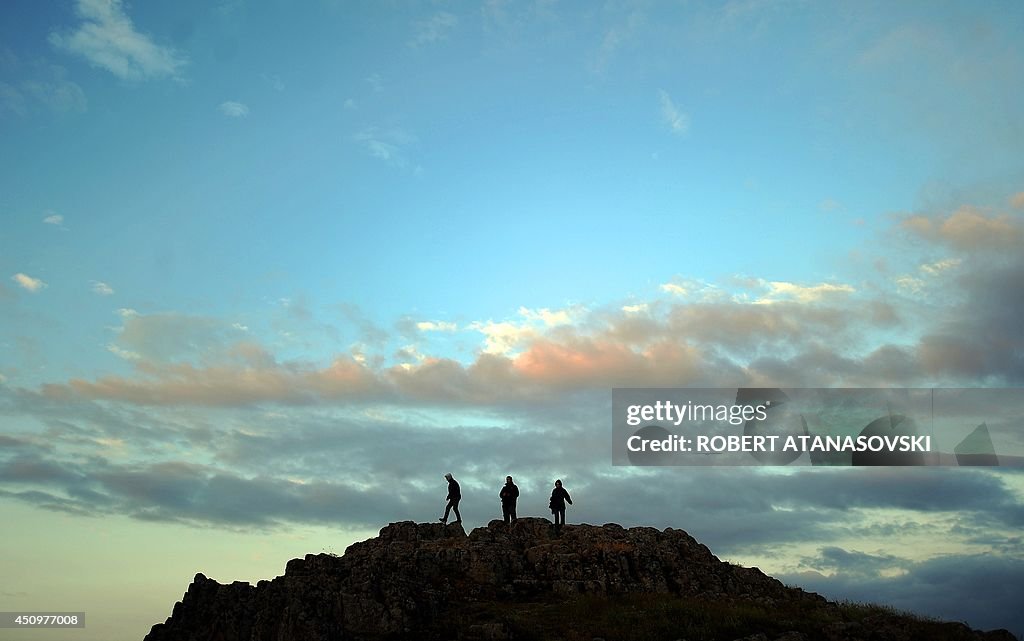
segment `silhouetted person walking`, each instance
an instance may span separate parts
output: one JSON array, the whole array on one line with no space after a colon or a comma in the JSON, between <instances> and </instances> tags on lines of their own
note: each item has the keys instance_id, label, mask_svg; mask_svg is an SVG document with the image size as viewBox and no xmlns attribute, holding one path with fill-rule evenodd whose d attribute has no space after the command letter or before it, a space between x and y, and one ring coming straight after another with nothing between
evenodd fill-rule
<instances>
[{"instance_id":1,"label":"silhouetted person walking","mask_svg":"<svg viewBox=\"0 0 1024 641\"><path fill-rule=\"evenodd\" d=\"M565 523L565 518L566 502L572 504L571 496L562 486L561 480L556 480L555 485L550 498L549 507L554 515L555 526L559 527Z\"/></svg>"},{"instance_id":2,"label":"silhouetted person walking","mask_svg":"<svg viewBox=\"0 0 1024 641\"><path fill-rule=\"evenodd\" d=\"M461 523L461 516L458 507L461 497L461 490L459 485L450 472L444 475L448 482L448 493L446 498L447 502L445 509L444 516L439 519L443 524L447 524L449 512L453 510L456 518L456 523Z\"/></svg>"},{"instance_id":3,"label":"silhouetted person walking","mask_svg":"<svg viewBox=\"0 0 1024 641\"><path fill-rule=\"evenodd\" d=\"M514 484L511 476L507 476L505 484L499 493L502 507L503 517L506 524L514 523L517 521L516 508L517 500L519 496L519 488Z\"/></svg>"}]
</instances>

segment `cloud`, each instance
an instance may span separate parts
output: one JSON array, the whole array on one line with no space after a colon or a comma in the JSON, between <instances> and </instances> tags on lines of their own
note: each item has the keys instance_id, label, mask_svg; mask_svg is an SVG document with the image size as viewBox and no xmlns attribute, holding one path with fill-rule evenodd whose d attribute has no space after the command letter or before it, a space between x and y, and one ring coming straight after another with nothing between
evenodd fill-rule
<instances>
[{"instance_id":1,"label":"cloud","mask_svg":"<svg viewBox=\"0 0 1024 641\"><path fill-rule=\"evenodd\" d=\"M48 286L47 284L38 278L34 278L23 273L18 273L11 277L11 280L24 289L32 293L35 293Z\"/></svg>"},{"instance_id":2,"label":"cloud","mask_svg":"<svg viewBox=\"0 0 1024 641\"><path fill-rule=\"evenodd\" d=\"M81 476L63 468L54 462L45 460L37 455L27 454L13 457L7 461L0 471L0 478L7 482L26 482L45 483L54 481L61 482L72 482L81 480Z\"/></svg>"},{"instance_id":3,"label":"cloud","mask_svg":"<svg viewBox=\"0 0 1024 641\"><path fill-rule=\"evenodd\" d=\"M135 376L72 381L46 387L53 398L75 396L145 405L259 406L265 404L334 405L340 402L386 402L397 406L466 405L501 407L525 403L542 406L558 394L625 386L741 386L918 385L936 380L969 381L979 376L998 377L1010 384L1024 379L1024 341L1016 321L1024 311L1012 306L1024 275L1004 270L959 281L972 294L959 305L948 308L944 322L921 326L918 340L891 344L863 340L870 332L901 326L901 317L885 301L833 299L779 301L771 305L732 302L675 304L641 314L622 310L592 312L570 323L547 325L540 311L521 321L477 322L466 327L483 335L482 352L469 364L437 356L419 346L402 357L402 367L388 368L359 349L338 356L327 366L298 361L281 362L244 333L222 322L178 315L129 315L114 345L124 358L139 356Z\"/></svg>"},{"instance_id":4,"label":"cloud","mask_svg":"<svg viewBox=\"0 0 1024 641\"><path fill-rule=\"evenodd\" d=\"M930 276L937 276L960 266L963 261L959 258L947 258L944 259L920 265L920 270L924 273Z\"/></svg>"},{"instance_id":5,"label":"cloud","mask_svg":"<svg viewBox=\"0 0 1024 641\"><path fill-rule=\"evenodd\" d=\"M445 435L460 444L456 458L446 438L439 439L436 428L385 418L370 418L364 414L328 419L302 413L286 432L273 427L281 418L252 416L245 429L225 428L195 436L216 446L218 453L212 464L203 465L172 459L141 461L115 461L102 457L62 457L58 454L5 448L0 454L0 480L32 489L32 495L12 496L27 502L45 495L54 508L89 514L127 514L138 519L182 522L203 526L232 527L242 525L269 527L298 523L326 523L340 527L375 526L398 518L431 519L436 505L433 487L422 482L436 465L457 471L467 502L477 504L490 487L479 483L478 477L458 473L470 459L482 466L497 467L509 452L521 453L524 468L549 467L560 454L569 434L556 440L551 451L531 445L544 436L540 428L498 427L483 431L473 424L446 429ZM388 440L402 446L381 448L381 433L389 434ZM108 439L90 435L97 446ZM535 492L535 502L539 505L541 493ZM376 482L370 487L365 481L371 477ZM174 421L167 423L173 434Z\"/></svg>"},{"instance_id":6,"label":"cloud","mask_svg":"<svg viewBox=\"0 0 1024 641\"><path fill-rule=\"evenodd\" d=\"M99 295L106 296L113 295L115 290L106 283L99 281L91 281L91 290L95 293Z\"/></svg>"},{"instance_id":7,"label":"cloud","mask_svg":"<svg viewBox=\"0 0 1024 641\"><path fill-rule=\"evenodd\" d=\"M663 121L668 125L669 129L673 134L680 135L684 135L688 132L690 124L688 116L679 109L665 90L659 90L661 110Z\"/></svg>"},{"instance_id":8,"label":"cloud","mask_svg":"<svg viewBox=\"0 0 1024 641\"><path fill-rule=\"evenodd\" d=\"M971 626L983 629L1006 628L1014 632L1024 629L1024 618L1018 606L1020 596L1013 587L1024 581L1024 558L1004 555L946 555L918 562L911 562L886 555L873 556L855 552L847 552L841 548L823 548L821 557L817 562L809 560L811 564L838 571L830 575L813 572L779 576L782 580L823 594L830 598L886 604L896 608L943 619L965 621ZM871 569L879 569L889 562L906 567L905 571L887 578L872 573Z\"/></svg>"},{"instance_id":9,"label":"cloud","mask_svg":"<svg viewBox=\"0 0 1024 641\"><path fill-rule=\"evenodd\" d=\"M943 243L961 251L1010 250L1019 248L1024 240L1024 225L1020 219L1006 215L989 215L973 207L965 206L945 218L935 219L921 215L908 216L901 223L901 228L925 240Z\"/></svg>"},{"instance_id":10,"label":"cloud","mask_svg":"<svg viewBox=\"0 0 1024 641\"><path fill-rule=\"evenodd\" d=\"M389 332L371 319L363 310L356 305L347 303L339 306L341 315L347 323L355 327L360 341L374 347L378 347L384 344L390 337Z\"/></svg>"},{"instance_id":11,"label":"cloud","mask_svg":"<svg viewBox=\"0 0 1024 641\"><path fill-rule=\"evenodd\" d=\"M910 275L902 275L895 278L894 282L899 292L905 295L915 296L923 294L926 284L924 280Z\"/></svg>"},{"instance_id":12,"label":"cloud","mask_svg":"<svg viewBox=\"0 0 1024 641\"><path fill-rule=\"evenodd\" d=\"M437 354L421 344L402 353L402 367L391 368L365 351L367 343L383 350L392 336L354 309L343 309L362 334L364 345L335 356L329 364L280 360L227 321L176 314L123 314L124 324L112 346L139 357L135 377L104 377L96 381L78 380L48 388L51 393L145 404L248 406L272 403L333 405L341 401L372 400L404 406L422 404L504 406L522 403L545 403L555 394L619 386L750 385L818 386L891 384L913 386L938 380L963 383L979 376L998 377L1007 383L1024 380L1024 341L1018 321L1024 314L1022 267L1001 266L990 270L968 269L944 284L962 302L946 307L942 319L913 325L914 334L906 335L905 314L883 299L852 295L852 286L836 284L799 285L782 281L752 281L749 286L767 288L771 306L722 296L715 300L628 305L592 311L576 307L561 310L520 308L517 319L472 322L464 327L483 336L476 359L466 364ZM457 331L453 323L405 320L399 333L409 338L418 333ZM865 338L892 329L902 330L898 343ZM920 263L943 273L952 267L942 260Z\"/></svg>"},{"instance_id":13,"label":"cloud","mask_svg":"<svg viewBox=\"0 0 1024 641\"><path fill-rule=\"evenodd\" d=\"M43 219L43 223L57 226L61 226L64 221L64 216L57 214L50 214Z\"/></svg>"},{"instance_id":14,"label":"cloud","mask_svg":"<svg viewBox=\"0 0 1024 641\"><path fill-rule=\"evenodd\" d=\"M447 39L450 33L459 23L457 16L447 12L440 12L428 19L416 22L414 28L414 34L408 45L414 47L420 47L433 44Z\"/></svg>"},{"instance_id":15,"label":"cloud","mask_svg":"<svg viewBox=\"0 0 1024 641\"><path fill-rule=\"evenodd\" d=\"M434 332L453 332L457 330L457 326L455 323L442 321L421 321L416 323L416 327L419 331Z\"/></svg>"},{"instance_id":16,"label":"cloud","mask_svg":"<svg viewBox=\"0 0 1024 641\"><path fill-rule=\"evenodd\" d=\"M518 313L525 318L532 321L539 321L548 327L567 324L571 322L573 317L582 311L569 309L556 310L552 310L545 308L534 310L524 307L520 307Z\"/></svg>"},{"instance_id":17,"label":"cloud","mask_svg":"<svg viewBox=\"0 0 1024 641\"><path fill-rule=\"evenodd\" d=\"M817 557L803 559L804 563L820 570L842 571L849 575L870 576L877 579L883 572L903 568L907 561L891 554L869 554L854 550L850 552L834 545L819 549Z\"/></svg>"},{"instance_id":18,"label":"cloud","mask_svg":"<svg viewBox=\"0 0 1024 641\"><path fill-rule=\"evenodd\" d=\"M536 340L514 362L515 371L526 379L557 388L576 389L596 387L657 386L673 381L680 385L689 385L702 378L700 370L705 360L699 349L672 341L659 342L639 351L613 341L578 337L566 341Z\"/></svg>"},{"instance_id":19,"label":"cloud","mask_svg":"<svg viewBox=\"0 0 1024 641\"><path fill-rule=\"evenodd\" d=\"M202 523L212 521L222 525L267 527L287 522L336 523L339 515L345 513L347 527L374 526L380 522L374 518L378 505L387 506L393 513L401 514L406 510L401 499L412 493L422 503L416 492L406 492L402 498L385 488L360 489L354 485L325 482L302 483L279 478L247 477L220 472L185 463L163 463L135 469L117 470L97 477L101 488L122 502L122 509L137 518L145 520ZM252 510L246 505L262 504L261 510Z\"/></svg>"},{"instance_id":20,"label":"cloud","mask_svg":"<svg viewBox=\"0 0 1024 641\"><path fill-rule=\"evenodd\" d=\"M82 22L71 31L60 32L54 31L49 35L49 42L58 49L81 56L93 66L105 69L124 80L137 80L164 77L178 77L186 62L185 58L172 48L156 44L149 36L137 31L131 19L127 15L121 0L77 0L76 12Z\"/></svg>"},{"instance_id":21,"label":"cloud","mask_svg":"<svg viewBox=\"0 0 1024 641\"><path fill-rule=\"evenodd\" d=\"M382 368L354 355L338 355L327 367L298 361L279 362L263 348L249 341L210 349L210 331L221 329L187 325L157 332L163 323L141 316L145 329L132 327L132 317L110 351L137 361L133 377L108 376L92 381L81 379L45 386L44 393L53 398L102 399L142 405L251 406L264 404L331 405L344 401L385 402L401 405L431 404L492 406L547 402L555 393L634 383L652 386L717 381L706 373L712 371L725 378L732 371L722 363L706 360L699 350L667 339L637 350L603 336L591 337L566 328L554 328L558 338L545 338L539 330L522 326L506 327L486 338L497 347L483 352L468 366L450 359L421 354L398 367ZM201 354L204 362L197 364L177 360ZM505 354L512 347L522 350L514 356Z\"/></svg>"},{"instance_id":22,"label":"cloud","mask_svg":"<svg viewBox=\"0 0 1024 641\"><path fill-rule=\"evenodd\" d=\"M684 297L699 297L700 300L707 301L719 299L723 297L723 293L721 289L712 284L694 279L675 277L670 282L659 285L659 289L664 292L675 296Z\"/></svg>"},{"instance_id":23,"label":"cloud","mask_svg":"<svg viewBox=\"0 0 1024 641\"><path fill-rule=\"evenodd\" d=\"M855 320L863 322L863 316L849 314L840 309L805 305L791 301L782 301L772 305L746 304L731 302L687 304L675 305L668 310L666 319L658 325L658 331L662 336L685 338L700 344L722 348L744 350L771 345L804 344L808 341L828 337L839 338L844 326L849 325Z\"/></svg>"},{"instance_id":24,"label":"cloud","mask_svg":"<svg viewBox=\"0 0 1024 641\"><path fill-rule=\"evenodd\" d=\"M508 354L514 351L538 334L534 328L510 321L495 322L491 321L473 323L468 327L483 334L485 338L484 352L492 354Z\"/></svg>"},{"instance_id":25,"label":"cloud","mask_svg":"<svg viewBox=\"0 0 1024 641\"><path fill-rule=\"evenodd\" d=\"M1017 261L1009 264L981 265L962 275L957 283L963 293L961 302L948 308L943 315L943 320L924 331L917 345L918 354L923 370L935 376L950 376L968 380L1002 379L1013 384L1024 383L1024 335L1020 321L1024 316L1024 260L1015 255Z\"/></svg>"},{"instance_id":26,"label":"cloud","mask_svg":"<svg viewBox=\"0 0 1024 641\"><path fill-rule=\"evenodd\" d=\"M895 277L892 281L895 285L898 292L904 296L920 298L926 298L937 292L943 291L941 279L955 273L961 267L963 260L957 257L952 257L919 264L917 275L911 274L902 274Z\"/></svg>"},{"instance_id":27,"label":"cloud","mask_svg":"<svg viewBox=\"0 0 1024 641\"><path fill-rule=\"evenodd\" d=\"M137 352L121 348L114 344L108 344L107 349L109 352L122 359L132 361L141 360L142 356Z\"/></svg>"},{"instance_id":28,"label":"cloud","mask_svg":"<svg viewBox=\"0 0 1024 641\"><path fill-rule=\"evenodd\" d=\"M415 362L423 362L426 358L415 345L408 345L396 350L394 356L396 360L400 361L399 367L407 370L412 368Z\"/></svg>"},{"instance_id":29,"label":"cloud","mask_svg":"<svg viewBox=\"0 0 1024 641\"><path fill-rule=\"evenodd\" d=\"M382 160L391 161L402 164L399 154L399 149L396 145L375 139L363 138L366 147L373 156Z\"/></svg>"},{"instance_id":30,"label":"cloud","mask_svg":"<svg viewBox=\"0 0 1024 641\"><path fill-rule=\"evenodd\" d=\"M1024 208L1024 192L1018 192L1012 196L1009 200L1010 205L1015 208L1019 209Z\"/></svg>"},{"instance_id":31,"label":"cloud","mask_svg":"<svg viewBox=\"0 0 1024 641\"><path fill-rule=\"evenodd\" d=\"M953 476L946 468L912 468L888 467L857 470L853 472L849 467L835 475L829 472L821 475L815 473L813 485L798 475L786 476L773 483L773 488L795 505L806 502L808 506L820 508L827 506L839 511L858 510L887 510L894 509L926 513L955 515L967 522L974 518L997 522L1008 527L1015 527L1020 519L1020 502L1011 476L991 475L977 470L961 469Z\"/></svg>"},{"instance_id":32,"label":"cloud","mask_svg":"<svg viewBox=\"0 0 1024 641\"><path fill-rule=\"evenodd\" d=\"M48 487L46 491L0 492L3 496L20 499L57 510L81 514L127 514L139 520L173 522L202 525L271 527L285 522L336 523L343 513L347 526L376 525L375 512L383 505L396 514L403 513L410 494L422 505L422 491L396 493L384 488L364 490L353 485L321 481L304 483L262 476L244 476L215 468L178 461L122 465L95 462L89 466L67 462L62 465L36 458L23 456L0 463L0 478L7 484L34 484Z\"/></svg>"},{"instance_id":33,"label":"cloud","mask_svg":"<svg viewBox=\"0 0 1024 641\"><path fill-rule=\"evenodd\" d=\"M914 536L906 521L931 515L956 515L964 520L958 536L1000 535L1020 525L1008 516L1021 508L1007 474L963 469L956 476L939 469L814 469L783 475L757 470L632 469L611 476L601 472L608 435L598 427L606 414L605 394L590 394L570 404L565 396L542 411L530 404L503 414L500 423L483 429L466 415L453 424L450 412L409 414L378 406L372 412L355 405L334 414L294 406L285 413L247 412L244 422L220 421L192 433L183 430L180 410L161 421L159 408L134 413L117 404L84 402L62 408L50 395L19 394L0 390L0 405L6 413L28 411L56 427L48 434L11 435L0 453L0 477L51 492L87 489L106 497L101 505L80 494L78 506L88 512L129 501L161 508L161 518L186 517L210 524L244 520L255 523L284 519L274 504L237 501L233 518L221 520L214 509L191 510L206 499L202 492L181 504L180 480L192 475L201 483L215 475L277 483L291 477L338 491L366 487L365 479L374 478L378 487L394 488L405 506L361 504L360 510L377 523L395 519L395 513L425 517L423 485L409 480L427 478L435 467L463 469L470 460L477 471L468 474L468 487L488 490L489 472L515 460L527 487L537 481L548 484L552 467L568 472L582 496L603 498L581 502L579 518L663 527L684 525L717 550L739 550L753 545L798 539L825 541L872 521L884 523L901 510L895 534ZM120 438L130 450L151 443L144 465L135 464L131 456L118 463L65 449L74 441L96 447ZM194 450L215 452L208 466L178 464L173 457ZM524 508L543 513L544 484L535 490L532 505L524 496ZM336 524L352 522L347 509L327 517ZM302 522L323 519L304 509L292 516ZM154 465L154 455L169 465Z\"/></svg>"},{"instance_id":34,"label":"cloud","mask_svg":"<svg viewBox=\"0 0 1024 641\"><path fill-rule=\"evenodd\" d=\"M249 107L243 103L231 101L221 102L218 109L223 115L233 118L241 118L249 115Z\"/></svg>"},{"instance_id":35,"label":"cloud","mask_svg":"<svg viewBox=\"0 0 1024 641\"><path fill-rule=\"evenodd\" d=\"M228 356L233 345L244 338L244 333L230 323L213 318L169 312L165 313L141 314L132 310L118 310L123 320L114 343L120 348L139 354L143 359L156 362L168 362L189 359L208 359Z\"/></svg>"},{"instance_id":36,"label":"cloud","mask_svg":"<svg viewBox=\"0 0 1024 641\"><path fill-rule=\"evenodd\" d=\"M66 71L63 67L49 64L42 60L27 64L23 64L13 58L9 66L13 70L19 70L28 76L14 83L0 82L0 113L6 111L19 116L27 116L35 105L42 106L51 112L57 114L81 113L87 110L88 101L81 87L66 78Z\"/></svg>"},{"instance_id":37,"label":"cloud","mask_svg":"<svg viewBox=\"0 0 1024 641\"><path fill-rule=\"evenodd\" d=\"M559 310L544 308L536 310L520 306L517 313L526 321L504 321L496 322L489 320L485 322L473 322L468 328L485 335L484 353L509 355L533 339L541 335L543 328L549 328L568 324L585 311L581 308L570 308Z\"/></svg>"},{"instance_id":38,"label":"cloud","mask_svg":"<svg viewBox=\"0 0 1024 641\"><path fill-rule=\"evenodd\" d=\"M404 149L415 141L415 137L400 129L390 129L384 130L377 127L368 127L354 134L353 139L367 150L373 157L398 167L407 167L408 161Z\"/></svg>"},{"instance_id":39,"label":"cloud","mask_svg":"<svg viewBox=\"0 0 1024 641\"><path fill-rule=\"evenodd\" d=\"M854 293L856 290L850 285L844 284L822 283L817 285L805 286L783 281L773 281L764 283L769 292L755 302L762 303L773 303L784 300L795 301L799 303L806 304L817 302L825 298Z\"/></svg>"},{"instance_id":40,"label":"cloud","mask_svg":"<svg viewBox=\"0 0 1024 641\"><path fill-rule=\"evenodd\" d=\"M196 366L189 363L154 363L141 359L136 366L139 376L134 379L112 376L92 381L73 379L66 385L55 385L44 388L46 393L58 398L71 394L90 399L104 399L143 405L167 406L178 405L207 406L244 406L270 403L283 404L305 404L351 400L366 400L384 396L383 387L366 366L350 358L340 357L324 369L316 369L296 363L278 364L264 351L258 349L247 352L237 350L234 355L245 364L227 363L205 366ZM130 351L122 357L136 360Z\"/></svg>"}]
</instances>

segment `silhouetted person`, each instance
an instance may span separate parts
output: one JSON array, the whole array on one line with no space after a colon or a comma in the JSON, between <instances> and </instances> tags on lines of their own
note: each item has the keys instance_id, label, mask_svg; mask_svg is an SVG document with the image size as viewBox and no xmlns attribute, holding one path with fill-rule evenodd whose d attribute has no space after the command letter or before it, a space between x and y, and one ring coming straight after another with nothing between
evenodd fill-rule
<instances>
[{"instance_id":1,"label":"silhouetted person","mask_svg":"<svg viewBox=\"0 0 1024 641\"><path fill-rule=\"evenodd\" d=\"M461 523L461 516L458 507L461 497L461 490L459 485L450 472L444 475L448 482L448 493L446 498L447 502L444 514L444 516L439 519L443 524L447 523L449 512L453 510L456 518L456 523Z\"/></svg>"},{"instance_id":2,"label":"silhouetted person","mask_svg":"<svg viewBox=\"0 0 1024 641\"><path fill-rule=\"evenodd\" d=\"M514 484L511 476L507 476L505 484L499 493L502 507L503 517L506 524L515 523L517 520L516 509L517 499L519 496L519 488Z\"/></svg>"},{"instance_id":3,"label":"silhouetted person","mask_svg":"<svg viewBox=\"0 0 1024 641\"><path fill-rule=\"evenodd\" d=\"M555 480L555 486L550 497L549 506L554 516L555 526L559 527L565 523L565 518L566 502L572 504L571 496L562 486L561 480Z\"/></svg>"}]
</instances>

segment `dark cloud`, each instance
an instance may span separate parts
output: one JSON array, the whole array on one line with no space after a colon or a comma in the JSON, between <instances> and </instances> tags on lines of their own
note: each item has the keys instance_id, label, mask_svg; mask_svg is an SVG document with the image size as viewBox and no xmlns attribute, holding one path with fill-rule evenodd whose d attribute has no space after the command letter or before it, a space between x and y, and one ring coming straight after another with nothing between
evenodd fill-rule
<instances>
[{"instance_id":1,"label":"dark cloud","mask_svg":"<svg viewBox=\"0 0 1024 641\"><path fill-rule=\"evenodd\" d=\"M68 421L53 424L51 437L63 443L61 451L30 450L28 455L15 455L23 446L0 453L0 478L63 491L86 509L113 510L150 504L154 510L130 509L131 513L170 516L177 511L196 521L223 522L217 509L204 507L218 495L209 493L234 478L242 488L281 483L290 502L300 507L306 495L291 486L292 480L339 492L368 487L389 487L399 501L375 500L363 506L358 492L350 497L366 519L380 524L398 518L387 507L433 505L438 475L450 470L463 480L469 492L479 492L482 506L506 473L521 479L535 513L546 515L546 495L553 477L562 477L586 497L576 508L578 519L694 528L722 551L735 551L761 543L820 539L861 525L853 512L876 509L961 515L977 532L1024 525L1024 508L1009 481L1015 475L1007 471L929 468L801 468L782 472L752 468L610 468L609 398L598 392L565 397L563 405L507 407L468 414L442 407L354 406L346 410L303 408L266 412L233 409L214 416L196 410L176 411L172 420L162 412L150 412L145 427L152 438L129 442L127 452L139 458L113 464L97 442L131 437L124 427L138 418L130 405L105 406L94 420L111 419L109 431ZM246 501L230 522L276 523L286 518L268 501ZM166 444L201 455L205 467L168 460ZM350 512L327 514L296 508L291 517L346 520ZM431 509L400 509L400 513L429 516ZM22 444L32 440L26 435L4 437ZM81 402L83 410L97 403Z\"/></svg>"},{"instance_id":2,"label":"dark cloud","mask_svg":"<svg viewBox=\"0 0 1024 641\"><path fill-rule=\"evenodd\" d=\"M1018 635L1024 630L1024 613L1021 609L1019 586L1024 585L1024 560L1020 556L966 555L942 556L918 563L845 551L838 548L828 548L819 558L820 568L836 571L831 576L813 572L780 576L781 580L821 593L830 598L885 604L920 614L966 622L973 627L984 629L1005 628ZM891 577L874 576L872 571L890 562L906 569L906 573Z\"/></svg>"},{"instance_id":3,"label":"dark cloud","mask_svg":"<svg viewBox=\"0 0 1024 641\"><path fill-rule=\"evenodd\" d=\"M68 485L76 484L82 480L81 476L61 463L51 460L47 460L37 455L23 455L8 458L0 463L0 482L7 484Z\"/></svg>"},{"instance_id":4,"label":"dark cloud","mask_svg":"<svg viewBox=\"0 0 1024 641\"><path fill-rule=\"evenodd\" d=\"M22 438L0 434L0 449L11 451L15 449L46 449L28 438Z\"/></svg>"},{"instance_id":5,"label":"dark cloud","mask_svg":"<svg viewBox=\"0 0 1024 641\"><path fill-rule=\"evenodd\" d=\"M907 565L905 560L893 555L883 554L872 554L856 551L848 551L842 548L834 546L820 548L818 557L805 558L801 561L805 565L820 570L851 577L878 578L884 570L900 570Z\"/></svg>"},{"instance_id":6,"label":"dark cloud","mask_svg":"<svg viewBox=\"0 0 1024 641\"><path fill-rule=\"evenodd\" d=\"M100 439L119 439L130 442L137 451L151 454L164 451L167 444L193 442L209 434L202 419L193 416L186 422L169 420L159 413L144 411L125 404L112 405L67 394L65 389L57 386L44 386L42 392L0 386L0 416L37 422L46 428L43 432L11 432L3 438L17 439L23 446L49 451L59 448L64 451L81 449L90 452L97 448Z\"/></svg>"},{"instance_id":7,"label":"dark cloud","mask_svg":"<svg viewBox=\"0 0 1024 641\"><path fill-rule=\"evenodd\" d=\"M1001 264L972 271L962 276L961 285L967 300L948 314L935 332L924 335L919 346L920 357L925 370L934 374L949 374L966 380L1003 381L1013 384L1024 383L1024 272L1024 257L1017 257L1013 264Z\"/></svg>"},{"instance_id":8,"label":"dark cloud","mask_svg":"<svg viewBox=\"0 0 1024 641\"><path fill-rule=\"evenodd\" d=\"M917 512L944 512L970 515L1011 526L1020 525L1022 505L1014 489L1007 485L1002 474L963 469L935 468L814 468L783 478L779 485L779 493L795 503L807 503L844 510L850 509L879 508L907 510Z\"/></svg>"},{"instance_id":9,"label":"dark cloud","mask_svg":"<svg viewBox=\"0 0 1024 641\"><path fill-rule=\"evenodd\" d=\"M46 510L66 513L78 516L93 516L97 514L76 501L38 490L18 491L12 491L0 489L0 497L17 500L33 507Z\"/></svg>"}]
</instances>

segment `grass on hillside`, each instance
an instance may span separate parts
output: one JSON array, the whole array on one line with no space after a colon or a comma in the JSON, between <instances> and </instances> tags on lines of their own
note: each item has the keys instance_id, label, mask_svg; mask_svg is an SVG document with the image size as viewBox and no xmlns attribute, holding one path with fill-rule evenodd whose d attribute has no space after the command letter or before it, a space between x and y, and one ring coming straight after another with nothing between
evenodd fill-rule
<instances>
[{"instance_id":1,"label":"grass on hillside","mask_svg":"<svg viewBox=\"0 0 1024 641\"><path fill-rule=\"evenodd\" d=\"M582 596L569 598L557 603L483 603L462 613L462 630L473 624L500 623L518 641L590 641L595 638L622 641L644 641L685 639L689 641L729 641L759 632L772 639L789 631L802 632L808 641L825 641L830 638L823 630L851 626L850 637L866 638L882 626L894 626L910 632L910 638L926 641L968 641L974 637L958 626L899 612L889 607L848 602L826 606L796 602L776 604L762 604L744 601L718 601L649 594L615 596Z\"/></svg>"}]
</instances>

